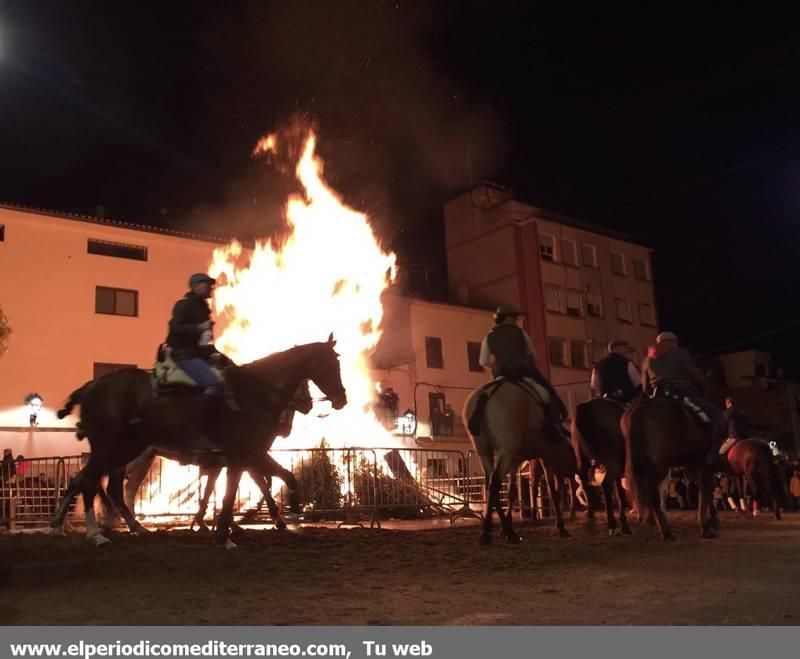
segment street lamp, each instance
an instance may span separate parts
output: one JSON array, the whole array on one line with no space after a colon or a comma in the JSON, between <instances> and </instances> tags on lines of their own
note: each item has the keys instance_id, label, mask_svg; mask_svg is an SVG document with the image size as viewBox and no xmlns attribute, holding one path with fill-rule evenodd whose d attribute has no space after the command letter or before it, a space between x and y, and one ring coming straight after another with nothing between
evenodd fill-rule
<instances>
[{"instance_id":1,"label":"street lamp","mask_svg":"<svg viewBox=\"0 0 800 659\"><path fill-rule=\"evenodd\" d=\"M28 406L30 411L29 422L30 426L34 427L38 425L38 416L41 411L43 404L43 398L37 393L33 393L26 396L25 402Z\"/></svg>"}]
</instances>

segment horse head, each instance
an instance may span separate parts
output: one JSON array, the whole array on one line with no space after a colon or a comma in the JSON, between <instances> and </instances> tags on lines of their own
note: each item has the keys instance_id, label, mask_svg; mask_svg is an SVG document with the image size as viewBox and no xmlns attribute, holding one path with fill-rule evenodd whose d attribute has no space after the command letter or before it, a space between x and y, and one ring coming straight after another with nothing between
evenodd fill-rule
<instances>
[{"instance_id":1,"label":"horse head","mask_svg":"<svg viewBox=\"0 0 800 659\"><path fill-rule=\"evenodd\" d=\"M341 379L341 372L338 354L335 350L336 341L331 333L326 341L314 345L312 368L309 378L318 386L325 396L325 400L329 400L335 410L341 410L347 403L347 395Z\"/></svg>"},{"instance_id":2,"label":"horse head","mask_svg":"<svg viewBox=\"0 0 800 659\"><path fill-rule=\"evenodd\" d=\"M314 402L309 389L309 382L307 379L302 381L290 403L290 408L304 415L310 414Z\"/></svg>"}]
</instances>

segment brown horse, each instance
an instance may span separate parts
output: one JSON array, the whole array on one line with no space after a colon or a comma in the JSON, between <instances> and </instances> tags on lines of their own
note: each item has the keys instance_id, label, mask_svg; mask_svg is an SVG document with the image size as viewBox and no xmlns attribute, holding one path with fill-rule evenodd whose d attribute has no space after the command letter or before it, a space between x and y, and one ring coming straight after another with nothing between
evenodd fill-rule
<instances>
[{"instance_id":1,"label":"brown horse","mask_svg":"<svg viewBox=\"0 0 800 659\"><path fill-rule=\"evenodd\" d=\"M620 427L620 421L625 408L617 402L603 398L595 398L577 406L574 414L571 435L579 475L587 495L587 518L594 519L593 498L590 493L593 466L603 466L606 471L601 486L604 497L609 535L632 534L626 518L627 498L622 482L625 469L625 443ZM614 514L613 491L615 487L620 506L618 527Z\"/></svg>"},{"instance_id":2,"label":"brown horse","mask_svg":"<svg viewBox=\"0 0 800 659\"><path fill-rule=\"evenodd\" d=\"M706 457L711 446L711 431L693 418L682 402L669 398L657 397L643 400L630 406L621 417L621 428L625 440L626 462L626 478L632 489L636 498L640 519L654 520L663 540L674 540L666 517L660 505L659 485L666 476L670 467L679 466L697 471L699 478L698 518L704 539L717 537L717 520L713 513L713 466L706 464Z\"/></svg>"},{"instance_id":3,"label":"brown horse","mask_svg":"<svg viewBox=\"0 0 800 659\"><path fill-rule=\"evenodd\" d=\"M771 501L776 519L781 520L781 508L788 508L787 495L781 476L774 462L771 450L765 442L757 439L744 439L733 445L728 451L726 456L728 468L732 475L741 479L750 487L755 500L764 506L768 493ZM740 490L744 492L743 485Z\"/></svg>"},{"instance_id":4,"label":"brown horse","mask_svg":"<svg viewBox=\"0 0 800 659\"><path fill-rule=\"evenodd\" d=\"M525 459L548 461L554 442L544 436L543 430L545 415L542 401L546 395L545 391L530 387L530 383L517 383L504 380L490 383L473 391L467 399L462 414L464 425L468 426L477 398L484 388L492 388L493 393L487 400L481 420L481 430L478 436L470 435L475 449L481 460L486 480L487 492L486 509L480 541L482 545L491 543L492 515L496 511L503 527L503 534L510 543L519 543L521 539L512 529L511 512L512 500L507 514L503 511L500 498L500 488L506 477L517 469Z\"/></svg>"},{"instance_id":5,"label":"brown horse","mask_svg":"<svg viewBox=\"0 0 800 659\"><path fill-rule=\"evenodd\" d=\"M266 477L276 469L277 462L263 451L265 439L276 432L280 415L286 408L303 380L311 379L330 400L334 409L341 409L347 402L333 336L328 341L300 346L245 365L229 368L228 377L240 410L235 412L225 406L217 417L214 430L228 467L226 491L214 538L217 544L231 547L229 535L236 493L243 470L258 478ZM87 520L87 538L98 545L109 541L98 533L93 505L102 477L125 466L153 443L180 452L187 452L197 431L204 403L194 394L157 398L153 395L150 374L139 369L125 369L93 381L80 398L82 431L91 443L91 452L81 483ZM124 515L124 501L114 501ZM68 413L71 408L69 403L63 410Z\"/></svg>"}]
</instances>

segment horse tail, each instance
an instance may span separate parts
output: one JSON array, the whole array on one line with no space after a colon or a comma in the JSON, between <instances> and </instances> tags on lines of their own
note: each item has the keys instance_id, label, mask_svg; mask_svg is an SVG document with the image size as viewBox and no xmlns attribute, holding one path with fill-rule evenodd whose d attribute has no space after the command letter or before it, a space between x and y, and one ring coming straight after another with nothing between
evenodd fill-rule
<instances>
[{"instance_id":1,"label":"horse tail","mask_svg":"<svg viewBox=\"0 0 800 659\"><path fill-rule=\"evenodd\" d=\"M621 419L621 430L624 438L626 459L625 474L628 485L632 492L633 497L640 519L644 519L644 514L649 508L647 492L654 486L650 483L652 476L652 470L647 463L647 457L643 439L644 431L643 418L638 405L633 405Z\"/></svg>"},{"instance_id":2,"label":"horse tail","mask_svg":"<svg viewBox=\"0 0 800 659\"><path fill-rule=\"evenodd\" d=\"M82 385L81 387L70 393L64 406L57 411L57 418L62 419L69 415L77 404L79 405L86 390L95 380L90 380Z\"/></svg>"},{"instance_id":3,"label":"horse tail","mask_svg":"<svg viewBox=\"0 0 800 659\"><path fill-rule=\"evenodd\" d=\"M599 462L591 447L586 443L586 432L591 433L595 425L595 420L592 413L592 407L588 402L577 405L571 426L571 435L573 439L573 446L576 460L579 466L584 466L585 460Z\"/></svg>"}]
</instances>

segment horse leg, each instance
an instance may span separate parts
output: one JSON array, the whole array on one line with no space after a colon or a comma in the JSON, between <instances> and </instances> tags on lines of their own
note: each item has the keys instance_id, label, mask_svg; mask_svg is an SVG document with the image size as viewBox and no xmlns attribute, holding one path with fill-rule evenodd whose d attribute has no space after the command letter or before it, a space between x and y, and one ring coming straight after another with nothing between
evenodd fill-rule
<instances>
[{"instance_id":1,"label":"horse leg","mask_svg":"<svg viewBox=\"0 0 800 659\"><path fill-rule=\"evenodd\" d=\"M301 506L300 487L296 478L292 472L285 468L268 454L264 458L263 468L264 476L274 475L281 479L286 485L289 507L293 517L297 519L301 512Z\"/></svg>"},{"instance_id":2,"label":"horse leg","mask_svg":"<svg viewBox=\"0 0 800 659\"><path fill-rule=\"evenodd\" d=\"M107 492L112 504L123 518L130 532L136 534L143 534L149 532L136 519L133 513L126 503L123 493L125 471L124 467L111 472L108 479Z\"/></svg>"},{"instance_id":3,"label":"horse leg","mask_svg":"<svg viewBox=\"0 0 800 659\"><path fill-rule=\"evenodd\" d=\"M613 490L614 484L608 476L608 474L606 474L601 486L603 493L606 510L608 532L610 536L616 536L621 535L621 530L618 526L615 517L613 507Z\"/></svg>"},{"instance_id":4,"label":"horse leg","mask_svg":"<svg viewBox=\"0 0 800 659\"><path fill-rule=\"evenodd\" d=\"M281 531L287 529L287 524L281 515L280 510L272 495L272 480L270 475L264 475L263 477L256 480L262 492L263 498L268 508L272 520L277 530Z\"/></svg>"},{"instance_id":5,"label":"horse leg","mask_svg":"<svg viewBox=\"0 0 800 659\"><path fill-rule=\"evenodd\" d=\"M784 490L782 484L779 480L780 476L774 472L772 464L765 464L761 463L760 468L761 478L766 484L765 490L769 493L772 503L776 520L781 520L781 505L784 501Z\"/></svg>"},{"instance_id":6,"label":"horse leg","mask_svg":"<svg viewBox=\"0 0 800 659\"><path fill-rule=\"evenodd\" d=\"M710 520L709 508L713 506L713 498L712 494L713 488L713 474L709 468L700 469L699 480L698 507L698 519L701 529L701 538L715 538L718 536L713 529Z\"/></svg>"},{"instance_id":7,"label":"horse leg","mask_svg":"<svg viewBox=\"0 0 800 659\"><path fill-rule=\"evenodd\" d=\"M195 524L200 532L209 530L204 520L210 498L215 489L216 484L221 471L221 467L216 467L208 471L207 476L207 480L197 513L195 515L190 526L190 530L194 530Z\"/></svg>"},{"instance_id":8,"label":"horse leg","mask_svg":"<svg viewBox=\"0 0 800 659\"><path fill-rule=\"evenodd\" d=\"M222 509L216 521L216 528L214 532L214 540L216 544L230 550L237 547L230 539L230 527L233 521L233 510L236 496L242 473L242 467L238 465L234 466L229 464L227 468L227 472L226 491L223 502Z\"/></svg>"},{"instance_id":9,"label":"horse leg","mask_svg":"<svg viewBox=\"0 0 800 659\"><path fill-rule=\"evenodd\" d=\"M86 539L98 547L110 543L110 540L102 535L98 530L94 506L94 500L99 488L100 483L99 460L95 458L95 454L93 451L85 468L82 490L86 520Z\"/></svg>"},{"instance_id":10,"label":"horse leg","mask_svg":"<svg viewBox=\"0 0 800 659\"><path fill-rule=\"evenodd\" d=\"M487 545L492 543L492 517L495 506L494 499L499 493L499 484L495 485L493 476L494 472L494 460L493 456L488 456L480 455L481 460L484 472L486 499L486 506L483 520L481 537L480 535L480 545Z\"/></svg>"},{"instance_id":11,"label":"horse leg","mask_svg":"<svg viewBox=\"0 0 800 659\"><path fill-rule=\"evenodd\" d=\"M644 468L651 471L647 476L645 487L646 504L648 507L648 517L652 516L661 537L663 541L673 541L675 539L661 504L660 484L662 479L657 478L654 472L654 467L650 465Z\"/></svg>"},{"instance_id":12,"label":"horse leg","mask_svg":"<svg viewBox=\"0 0 800 659\"><path fill-rule=\"evenodd\" d=\"M70 503L82 489L83 482L85 477L85 466L72 478L56 512L49 522L54 535L65 535L63 529Z\"/></svg>"},{"instance_id":13,"label":"horse leg","mask_svg":"<svg viewBox=\"0 0 800 659\"><path fill-rule=\"evenodd\" d=\"M553 508L556 519L556 524L560 537L565 538L570 536L564 525L561 508L560 489L558 489L558 480L552 469L549 469L542 463L545 481L547 485L550 500L553 504Z\"/></svg>"},{"instance_id":14,"label":"horse leg","mask_svg":"<svg viewBox=\"0 0 800 659\"><path fill-rule=\"evenodd\" d=\"M140 488L151 468L157 456L155 450L152 448L147 450L139 457L129 463L126 468L127 476L127 481L124 485L124 499L126 507L131 511L135 510L136 497Z\"/></svg>"},{"instance_id":15,"label":"horse leg","mask_svg":"<svg viewBox=\"0 0 800 659\"><path fill-rule=\"evenodd\" d=\"M619 511L620 525L623 535L632 535L632 532L628 524L627 517L627 511L628 505L627 496L624 489L621 477L615 480L618 501L619 503Z\"/></svg>"}]
</instances>

